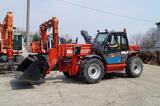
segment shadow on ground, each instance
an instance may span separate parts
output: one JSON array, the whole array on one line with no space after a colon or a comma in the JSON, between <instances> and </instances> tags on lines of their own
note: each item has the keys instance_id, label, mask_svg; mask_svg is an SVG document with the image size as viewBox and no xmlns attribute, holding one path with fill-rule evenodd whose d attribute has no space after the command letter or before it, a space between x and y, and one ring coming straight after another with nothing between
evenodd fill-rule
<instances>
[{"instance_id":1,"label":"shadow on ground","mask_svg":"<svg viewBox=\"0 0 160 106\"><path fill-rule=\"evenodd\" d=\"M104 78L102 79L105 80L109 80L121 78L128 78L125 73L108 73L110 74L105 74Z\"/></svg>"},{"instance_id":2,"label":"shadow on ground","mask_svg":"<svg viewBox=\"0 0 160 106\"><path fill-rule=\"evenodd\" d=\"M48 77L47 76L46 81L48 80L52 80L54 84L55 83L60 83L75 84L84 84L86 83L79 78L67 78L63 75L58 75L60 76L52 77L54 76L50 77ZM109 74L106 74L103 79L104 80L111 80L121 78L129 78L125 75L127 74L121 73L113 73Z\"/></svg>"},{"instance_id":3,"label":"shadow on ground","mask_svg":"<svg viewBox=\"0 0 160 106\"><path fill-rule=\"evenodd\" d=\"M52 76L48 77L44 80L49 81L50 81L50 80L54 82L52 83L58 83L73 84L84 84L86 83L79 78L67 78L63 75L59 75L57 76ZM11 80L10 83L13 90L17 90L30 89L34 89L34 85L33 87L34 84L32 84L28 82L22 82L15 80ZM121 78L127 78L125 74L123 73L113 73L111 74L106 74L103 79L104 80L111 80ZM37 84L36 85L38 85L43 84L41 83Z\"/></svg>"},{"instance_id":4,"label":"shadow on ground","mask_svg":"<svg viewBox=\"0 0 160 106\"><path fill-rule=\"evenodd\" d=\"M34 88L33 84L26 82L21 82L16 80L12 80L11 79L10 84L12 88L12 90L18 90L29 89L33 89Z\"/></svg>"},{"instance_id":5,"label":"shadow on ground","mask_svg":"<svg viewBox=\"0 0 160 106\"><path fill-rule=\"evenodd\" d=\"M58 75L60 76L52 77L48 77L47 76L46 81L49 80L53 81L53 83L61 83L74 84L84 84L84 83L81 79L77 78L67 78L63 75Z\"/></svg>"}]
</instances>

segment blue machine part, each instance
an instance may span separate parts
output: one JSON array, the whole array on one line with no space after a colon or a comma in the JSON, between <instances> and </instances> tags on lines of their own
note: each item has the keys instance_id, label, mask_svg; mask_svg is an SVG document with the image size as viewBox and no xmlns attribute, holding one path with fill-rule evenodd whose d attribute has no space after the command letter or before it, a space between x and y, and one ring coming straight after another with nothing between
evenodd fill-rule
<instances>
[{"instance_id":1,"label":"blue machine part","mask_svg":"<svg viewBox=\"0 0 160 106\"><path fill-rule=\"evenodd\" d=\"M105 61L109 64L117 64L121 63L121 57L108 57L104 59L106 60Z\"/></svg>"}]
</instances>

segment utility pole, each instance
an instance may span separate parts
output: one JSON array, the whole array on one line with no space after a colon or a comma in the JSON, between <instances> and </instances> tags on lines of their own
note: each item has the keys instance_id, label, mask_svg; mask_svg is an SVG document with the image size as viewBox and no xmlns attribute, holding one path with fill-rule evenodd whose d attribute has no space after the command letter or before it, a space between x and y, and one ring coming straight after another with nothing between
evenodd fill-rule
<instances>
[{"instance_id":1,"label":"utility pole","mask_svg":"<svg viewBox=\"0 0 160 106\"><path fill-rule=\"evenodd\" d=\"M30 34L30 0L27 0L27 8L26 21L26 41L27 51L29 48L29 42L30 38L29 40L30 36L29 38Z\"/></svg>"}]
</instances>

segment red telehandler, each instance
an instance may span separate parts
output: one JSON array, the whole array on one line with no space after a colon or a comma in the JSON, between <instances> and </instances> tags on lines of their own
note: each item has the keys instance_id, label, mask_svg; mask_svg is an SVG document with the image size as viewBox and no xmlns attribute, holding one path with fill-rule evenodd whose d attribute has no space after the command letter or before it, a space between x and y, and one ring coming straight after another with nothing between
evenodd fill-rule
<instances>
[{"instance_id":1,"label":"red telehandler","mask_svg":"<svg viewBox=\"0 0 160 106\"><path fill-rule=\"evenodd\" d=\"M17 71L21 71L22 75L17 78L21 81L29 81L30 83L34 83L42 79L45 79L45 76L50 73L52 69L56 66L58 66L58 71L63 72L65 76L69 78L74 77L79 77L84 81L89 84L97 83L102 80L103 77L105 73L121 72L125 70L127 76L132 78L139 77L141 74L143 70L143 64L140 58L139 57L139 49L134 49L134 47L129 47L126 30L125 30L121 32L117 32L113 31L109 32L107 30L104 32L99 32L99 31L93 44L59 44L58 35L58 19L55 17L41 25L41 32L42 36L47 34L47 29L53 28L53 47L48 49L46 53L40 53L36 55L29 55L22 63L17 69ZM46 45L46 42L44 42L44 45Z\"/></svg>"}]
</instances>

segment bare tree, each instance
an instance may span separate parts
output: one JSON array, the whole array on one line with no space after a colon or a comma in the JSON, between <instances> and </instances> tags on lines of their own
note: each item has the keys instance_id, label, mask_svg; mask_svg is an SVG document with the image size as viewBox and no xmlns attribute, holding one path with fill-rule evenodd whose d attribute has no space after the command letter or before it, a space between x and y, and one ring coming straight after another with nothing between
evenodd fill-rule
<instances>
[{"instance_id":1,"label":"bare tree","mask_svg":"<svg viewBox=\"0 0 160 106\"><path fill-rule=\"evenodd\" d=\"M136 34L130 38L130 40L131 44L138 45L140 45L143 37L143 34L141 33L137 33L139 34Z\"/></svg>"},{"instance_id":2,"label":"bare tree","mask_svg":"<svg viewBox=\"0 0 160 106\"><path fill-rule=\"evenodd\" d=\"M142 39L142 42L140 43L141 47L146 48L150 48L154 47L158 39L157 32L158 31L154 28L150 28L152 29L149 29Z\"/></svg>"}]
</instances>

